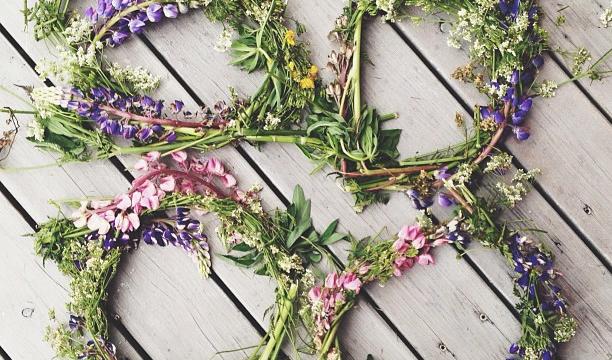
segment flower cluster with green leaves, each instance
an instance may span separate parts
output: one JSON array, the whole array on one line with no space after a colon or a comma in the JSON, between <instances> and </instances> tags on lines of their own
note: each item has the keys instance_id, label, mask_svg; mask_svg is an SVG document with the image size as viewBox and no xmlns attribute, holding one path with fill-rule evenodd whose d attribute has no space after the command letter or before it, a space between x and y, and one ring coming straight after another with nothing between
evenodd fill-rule
<instances>
[{"instance_id":1,"label":"flower cluster with green leaves","mask_svg":"<svg viewBox=\"0 0 612 360\"><path fill-rule=\"evenodd\" d=\"M551 49L546 31L539 25L543 12L535 0L349 0L331 32L339 47L330 54L328 65L335 78L326 85L318 78L319 68L310 62L307 45L298 39L305 29L299 22L290 28L285 16L286 3L280 0L255 1L251 0L100 0L82 15L69 14L69 0L41 0L25 12L26 19L33 23L36 39L50 38L58 48L58 60L39 63L40 75L64 81L69 87L27 89L33 103L33 110L0 109L12 116L18 113L35 115L29 126L29 138L39 147L60 152L64 161L103 159L116 155L154 153L181 158L185 149L208 151L241 141L257 144L272 142L293 143L320 168L328 167L341 179L343 189L355 197L355 209L360 211L374 202L385 202L392 191L404 192L417 209L428 211L436 197L441 206L456 206L456 217L446 225L447 240L463 251L464 242L453 240L470 237L501 252L518 274L515 285L523 331L521 339L509 349L512 354L525 359L550 359L560 343L570 339L576 323L566 312L566 304L554 282L556 275L550 253L532 239L526 238L523 230L499 220L500 209L515 206L526 194L538 170L518 170L510 182L499 180L488 198L474 195L479 176L501 176L511 165L511 157L496 148L510 134L520 142L529 138L528 115L537 98L553 97L560 84L537 80L545 52ZM414 17L409 10L415 6L451 25L448 43L454 47L467 47L471 62L452 73L454 78L472 84L489 99L486 104L474 106L473 124L469 129L461 115L454 119L467 135L462 142L425 154L401 159L397 147L402 131L382 126L398 114L381 114L361 99L364 18L381 15L389 22ZM246 194L253 202L246 205L231 199L216 200L190 195L185 198L175 195L165 198L215 212L225 225L218 229L230 252L226 257L241 266L253 267L257 273L269 275L278 282L276 311L270 330L253 355L260 359L276 357L295 315L295 306L315 281L307 266L320 261L328 244L340 239L333 224L321 235L312 229L309 204L297 190L293 205L285 212L265 216L251 191ZM261 71L266 75L257 91L245 99L232 92L231 100L189 111L179 99L168 104L146 95L157 87L160 79L140 67L125 67L105 60L103 50L120 45L152 24L196 9L202 9L209 19L226 24L215 49L231 53L231 63L248 72ZM425 255L412 245L401 251L384 241L356 248L351 265L311 295L310 320L316 350L332 358L341 354L334 330L342 317L330 318L351 308L362 284L377 280L384 281L396 271L396 261L406 262ZM601 79L609 73L599 68L612 50L589 65L590 55L580 49L575 55L572 81L584 78ZM106 344L103 317L84 331L92 335L91 352L113 353ZM117 261L106 253L93 255L110 262L92 268L91 279L110 279ZM59 220L38 232L51 231L48 240L70 238L74 225ZM75 308L88 319L98 308L98 303ZM135 228L134 219L121 215L118 227ZM61 264L69 254L46 254ZM337 309L330 297L323 300L322 295L343 297ZM430 239L438 233L421 226ZM83 248L83 257L100 250ZM84 213L100 210L94 206L84 207ZM64 271L79 278L68 264ZM232 179L222 174L222 181L231 185ZM367 271L361 272L364 261L370 263ZM71 349L69 341L57 349ZM388 254L373 260L375 254Z\"/></svg>"}]
</instances>

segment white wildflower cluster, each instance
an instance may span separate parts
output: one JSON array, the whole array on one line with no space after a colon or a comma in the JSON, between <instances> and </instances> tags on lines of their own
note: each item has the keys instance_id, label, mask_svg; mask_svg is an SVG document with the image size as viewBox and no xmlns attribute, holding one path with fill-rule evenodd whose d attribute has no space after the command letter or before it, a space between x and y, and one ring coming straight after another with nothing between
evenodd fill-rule
<instances>
[{"instance_id":1,"label":"white wildflower cluster","mask_svg":"<svg viewBox=\"0 0 612 360\"><path fill-rule=\"evenodd\" d=\"M252 18L259 23L262 24L264 23L270 10L272 3L271 1L265 1L258 5L254 5L253 8L246 11L246 15L251 18Z\"/></svg>"},{"instance_id":2,"label":"white wildflower cluster","mask_svg":"<svg viewBox=\"0 0 612 360\"><path fill-rule=\"evenodd\" d=\"M529 183L540 173L540 169L533 169L526 172L520 168L512 179L512 184L508 184L500 182L496 183L496 189L500 194L505 204L509 207L513 207L522 200L525 195L529 192Z\"/></svg>"},{"instance_id":3,"label":"white wildflower cluster","mask_svg":"<svg viewBox=\"0 0 612 360\"><path fill-rule=\"evenodd\" d=\"M215 50L219 52L225 52L231 47L232 43L233 32L231 30L226 28L220 34L218 38L217 42L214 47Z\"/></svg>"},{"instance_id":4,"label":"white wildflower cluster","mask_svg":"<svg viewBox=\"0 0 612 360\"><path fill-rule=\"evenodd\" d=\"M502 173L509 169L512 163L513 157L507 153L501 152L493 156L490 159L487 163L485 169L482 171L485 173L491 173L495 172L498 173Z\"/></svg>"},{"instance_id":5,"label":"white wildflower cluster","mask_svg":"<svg viewBox=\"0 0 612 360\"><path fill-rule=\"evenodd\" d=\"M60 46L57 47L57 60L42 59L36 67L36 71L40 73L40 79L53 78L62 82L73 83L73 79L81 73L81 68L86 67L94 67L98 66L97 54L99 50L103 48L101 41L86 47L79 47L75 52L71 49Z\"/></svg>"},{"instance_id":6,"label":"white wildflower cluster","mask_svg":"<svg viewBox=\"0 0 612 360\"><path fill-rule=\"evenodd\" d=\"M540 358L540 351L537 350L531 347L527 347L526 349L525 347L525 352L523 356L523 359L526 360L539 360Z\"/></svg>"},{"instance_id":7,"label":"white wildflower cluster","mask_svg":"<svg viewBox=\"0 0 612 360\"><path fill-rule=\"evenodd\" d=\"M32 138L37 141L43 141L44 139L44 132L45 130L38 117L36 117L27 124L26 135L28 138Z\"/></svg>"},{"instance_id":8,"label":"white wildflower cluster","mask_svg":"<svg viewBox=\"0 0 612 360\"><path fill-rule=\"evenodd\" d=\"M537 89L537 94L545 98L551 98L555 96L558 85L557 83L551 80L547 80L543 82L542 82L538 88Z\"/></svg>"},{"instance_id":9,"label":"white wildflower cluster","mask_svg":"<svg viewBox=\"0 0 612 360\"><path fill-rule=\"evenodd\" d=\"M576 333L577 323L575 318L566 315L562 317L560 321L556 324L554 332L555 341L560 343L569 341Z\"/></svg>"},{"instance_id":10,"label":"white wildflower cluster","mask_svg":"<svg viewBox=\"0 0 612 360\"><path fill-rule=\"evenodd\" d=\"M609 8L605 9L603 13L600 16L600 21L604 28L605 28L609 27L612 22L612 0Z\"/></svg>"},{"instance_id":11,"label":"white wildflower cluster","mask_svg":"<svg viewBox=\"0 0 612 360\"><path fill-rule=\"evenodd\" d=\"M62 89L58 87L37 87L33 88L30 94L33 104L39 112L44 111L48 111L50 107L60 105L62 101L68 99L69 95Z\"/></svg>"},{"instance_id":12,"label":"white wildflower cluster","mask_svg":"<svg viewBox=\"0 0 612 360\"><path fill-rule=\"evenodd\" d=\"M467 184L470 180L474 170L474 165L466 163L462 163L464 164L459 165L457 172L454 175L452 179L453 184L460 185Z\"/></svg>"},{"instance_id":13,"label":"white wildflower cluster","mask_svg":"<svg viewBox=\"0 0 612 360\"><path fill-rule=\"evenodd\" d=\"M122 66L117 63L113 63L108 69L111 76L120 83L128 83L139 93L144 93L151 92L159 86L160 81L160 77L152 74L147 70L141 66L134 67L128 66Z\"/></svg>"},{"instance_id":14,"label":"white wildflower cluster","mask_svg":"<svg viewBox=\"0 0 612 360\"><path fill-rule=\"evenodd\" d=\"M574 57L573 56L572 74L576 75L580 73L581 72L583 67L586 62L591 61L592 57L590 53L586 48L582 47L577 50L577 51Z\"/></svg>"},{"instance_id":15,"label":"white wildflower cluster","mask_svg":"<svg viewBox=\"0 0 612 360\"><path fill-rule=\"evenodd\" d=\"M376 7L384 13L384 20L395 22L397 19L397 9L398 5L401 5L402 1L392 0L376 0Z\"/></svg>"},{"instance_id":16,"label":"white wildflower cluster","mask_svg":"<svg viewBox=\"0 0 612 360\"><path fill-rule=\"evenodd\" d=\"M277 263L280 269L284 272L289 274L293 270L300 272L304 270L301 258L296 254L289 256L285 253L281 253L277 258Z\"/></svg>"},{"instance_id":17,"label":"white wildflower cluster","mask_svg":"<svg viewBox=\"0 0 612 360\"><path fill-rule=\"evenodd\" d=\"M277 128L281 121L281 119L273 114L269 112L266 114L264 129L267 130L273 130Z\"/></svg>"},{"instance_id":18,"label":"white wildflower cluster","mask_svg":"<svg viewBox=\"0 0 612 360\"><path fill-rule=\"evenodd\" d=\"M71 45L77 46L88 41L89 41L91 33L92 33L93 27L90 21L79 16L75 16L71 21L69 26L63 32L68 43Z\"/></svg>"}]
</instances>

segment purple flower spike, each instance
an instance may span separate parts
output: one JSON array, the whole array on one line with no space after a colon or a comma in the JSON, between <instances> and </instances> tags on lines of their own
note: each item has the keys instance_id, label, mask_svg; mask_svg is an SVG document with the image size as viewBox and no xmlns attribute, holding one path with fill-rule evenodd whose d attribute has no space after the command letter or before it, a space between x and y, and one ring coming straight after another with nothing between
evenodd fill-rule
<instances>
[{"instance_id":1,"label":"purple flower spike","mask_svg":"<svg viewBox=\"0 0 612 360\"><path fill-rule=\"evenodd\" d=\"M142 28L146 25L145 24L142 20L136 19L131 19L128 25L130 32L137 34L141 32L142 32Z\"/></svg>"},{"instance_id":2,"label":"purple flower spike","mask_svg":"<svg viewBox=\"0 0 612 360\"><path fill-rule=\"evenodd\" d=\"M523 127L515 127L513 131L514 132L516 137L519 141L523 141L528 139L530 136L530 134L527 128Z\"/></svg>"},{"instance_id":3,"label":"purple flower spike","mask_svg":"<svg viewBox=\"0 0 612 360\"><path fill-rule=\"evenodd\" d=\"M536 68L540 68L542 65L543 67L544 59L542 55L538 55L532 59L532 63Z\"/></svg>"},{"instance_id":4,"label":"purple flower spike","mask_svg":"<svg viewBox=\"0 0 612 360\"><path fill-rule=\"evenodd\" d=\"M175 101L171 103L171 109L174 114L180 113L184 106L184 104L183 102L179 100L175 100Z\"/></svg>"},{"instance_id":5,"label":"purple flower spike","mask_svg":"<svg viewBox=\"0 0 612 360\"><path fill-rule=\"evenodd\" d=\"M525 112L529 112L532 106L532 98L526 98L520 103L519 108L520 110Z\"/></svg>"},{"instance_id":6,"label":"purple flower spike","mask_svg":"<svg viewBox=\"0 0 612 360\"><path fill-rule=\"evenodd\" d=\"M519 72L516 70L514 70L511 76L510 81L513 85L516 85L519 81Z\"/></svg>"},{"instance_id":7,"label":"purple flower spike","mask_svg":"<svg viewBox=\"0 0 612 360\"><path fill-rule=\"evenodd\" d=\"M95 24L98 20L98 14L96 10L92 7L88 7L85 11L84 15L91 23Z\"/></svg>"},{"instance_id":8,"label":"purple flower spike","mask_svg":"<svg viewBox=\"0 0 612 360\"><path fill-rule=\"evenodd\" d=\"M177 6L174 4L168 4L163 7L163 12L166 17L171 18L175 18L177 17L179 12Z\"/></svg>"},{"instance_id":9,"label":"purple flower spike","mask_svg":"<svg viewBox=\"0 0 612 360\"><path fill-rule=\"evenodd\" d=\"M160 22L163 17L163 13L162 6L156 3L149 6L146 11L146 14L148 18L151 22Z\"/></svg>"},{"instance_id":10,"label":"purple flower spike","mask_svg":"<svg viewBox=\"0 0 612 360\"><path fill-rule=\"evenodd\" d=\"M514 125L518 125L522 124L527 114L527 112L520 110L518 111L516 111L512 116L512 122Z\"/></svg>"},{"instance_id":11,"label":"purple flower spike","mask_svg":"<svg viewBox=\"0 0 612 360\"><path fill-rule=\"evenodd\" d=\"M177 136L175 132L172 132L168 134L165 140L169 143L173 143L177 138Z\"/></svg>"},{"instance_id":12,"label":"purple flower spike","mask_svg":"<svg viewBox=\"0 0 612 360\"><path fill-rule=\"evenodd\" d=\"M453 205L454 203L453 199L445 193L439 193L438 198L438 204L443 207L448 207Z\"/></svg>"}]
</instances>

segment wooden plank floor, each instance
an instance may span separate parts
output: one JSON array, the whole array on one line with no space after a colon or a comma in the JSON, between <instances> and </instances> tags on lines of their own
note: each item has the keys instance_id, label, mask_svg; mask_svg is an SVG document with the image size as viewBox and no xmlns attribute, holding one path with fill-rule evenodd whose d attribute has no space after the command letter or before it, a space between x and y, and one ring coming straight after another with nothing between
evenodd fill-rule
<instances>
[{"instance_id":1,"label":"wooden plank floor","mask_svg":"<svg viewBox=\"0 0 612 360\"><path fill-rule=\"evenodd\" d=\"M575 340L561 350L561 359L612 359L612 242L608 236L612 219L612 80L593 85L583 82L560 89L554 99L537 100L529 121L533 136L523 144L509 140L505 145L522 167L543 169L533 192L508 218L532 218L538 226L550 232L541 239L554 251L560 271L565 274L562 283L580 326ZM520 327L514 311L510 269L498 255L475 244L465 260L456 260L452 248L438 249L436 267L414 269L406 278L392 280L386 287L368 287L357 308L348 316L341 338L348 359L365 359L368 353L376 359L504 359L507 345L519 337ZM214 277L204 282L178 251L144 247L124 261L110 292L112 317L112 338L127 359L207 359L222 351L255 345L269 321L263 314L273 300L274 283L221 261L214 261ZM117 194L129 186L120 166L105 161L18 173L0 173L0 245L0 359L52 359L52 349L41 340L49 307L61 309L66 296L66 281L52 265L43 266L33 253L31 240L20 236L57 211L46 200ZM449 74L468 59L464 52L446 47L446 36L437 25L400 23L391 25L370 20L365 27L365 48L373 65L365 68L365 100L386 112L399 111L400 117L393 126L405 128L400 146L403 156L430 150L460 139L452 120L457 110L468 117L471 106L483 100L471 87L451 80ZM212 50L222 26L208 22L202 14L194 12L149 28L145 34L106 54L122 64L143 65L163 78L157 97L171 99L178 98L193 106L227 98L229 85L245 95L255 90L261 75L248 75L228 65L228 56ZM266 145L263 152L247 145L220 150L217 155L231 164L241 184L262 183L264 203L269 208L285 206L294 185L300 184L313 202L314 222L320 226L338 217L343 227L359 237L412 222L416 213L402 195L395 193L387 206L373 206L360 215L353 213L351 200L324 173L309 175L313 167L294 146ZM41 84L32 67L52 50L45 43L36 43L22 25L22 0L4 0L0 20L0 84ZM612 46L612 29L597 28L597 17L609 0L585 1L573 0L563 12L568 21L561 28L553 25L556 14L544 20L554 43L564 48L587 47L596 58ZM341 0L289 0L288 15L306 25L315 63L322 68L332 46L326 36L342 6ZM53 156L36 150L21 137L3 166L20 167L51 163ZM542 77L561 81L567 78L568 62L555 55L546 64ZM562 6L552 2L541 1L548 14L555 14ZM17 100L1 92L0 105L18 106ZM244 359L244 351L215 356L226 359ZM346 244L332 250L345 260ZM128 169L135 159L127 156L119 160ZM212 251L222 251L219 239L212 239Z\"/></svg>"}]
</instances>

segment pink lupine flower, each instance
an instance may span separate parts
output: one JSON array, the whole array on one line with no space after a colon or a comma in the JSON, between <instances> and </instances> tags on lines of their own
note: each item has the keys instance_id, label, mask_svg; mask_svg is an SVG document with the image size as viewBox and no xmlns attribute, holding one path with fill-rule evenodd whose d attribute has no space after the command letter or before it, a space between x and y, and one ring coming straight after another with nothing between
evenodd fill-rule
<instances>
[{"instance_id":1,"label":"pink lupine flower","mask_svg":"<svg viewBox=\"0 0 612 360\"><path fill-rule=\"evenodd\" d=\"M184 151L177 151L170 154L173 160L180 164L181 164L185 163L188 157L186 152Z\"/></svg>"},{"instance_id":2,"label":"pink lupine flower","mask_svg":"<svg viewBox=\"0 0 612 360\"><path fill-rule=\"evenodd\" d=\"M403 256L399 256L401 257L396 258L394 262L393 271L394 275L398 277L402 275L403 272L413 267L414 263L414 258L410 258Z\"/></svg>"},{"instance_id":3,"label":"pink lupine flower","mask_svg":"<svg viewBox=\"0 0 612 360\"><path fill-rule=\"evenodd\" d=\"M104 208L110 205L111 203L111 201L105 200L92 200L90 203L91 208L94 209L99 209Z\"/></svg>"},{"instance_id":4,"label":"pink lupine flower","mask_svg":"<svg viewBox=\"0 0 612 360\"><path fill-rule=\"evenodd\" d=\"M443 238L439 238L441 239L437 239L431 244L435 247L449 243L449 239Z\"/></svg>"},{"instance_id":5,"label":"pink lupine flower","mask_svg":"<svg viewBox=\"0 0 612 360\"><path fill-rule=\"evenodd\" d=\"M396 252L401 253L405 253L409 246L409 243L404 240L405 239L399 238L394 242L393 246Z\"/></svg>"},{"instance_id":6,"label":"pink lupine flower","mask_svg":"<svg viewBox=\"0 0 612 360\"><path fill-rule=\"evenodd\" d=\"M121 194L115 198L116 207L121 210L126 210L130 207L132 203L130 197L126 194Z\"/></svg>"},{"instance_id":7,"label":"pink lupine flower","mask_svg":"<svg viewBox=\"0 0 612 360\"><path fill-rule=\"evenodd\" d=\"M105 211L102 216L105 220L109 222L109 223L114 221L115 219L115 211L108 209L110 210Z\"/></svg>"},{"instance_id":8,"label":"pink lupine flower","mask_svg":"<svg viewBox=\"0 0 612 360\"><path fill-rule=\"evenodd\" d=\"M403 226L398 235L399 238L412 243L412 246L418 249L422 248L425 244L426 239L419 226L415 225L410 226Z\"/></svg>"},{"instance_id":9,"label":"pink lupine flower","mask_svg":"<svg viewBox=\"0 0 612 360\"><path fill-rule=\"evenodd\" d=\"M315 302L321 299L321 288L320 286L316 286L312 288L311 288L309 292L308 293L309 299L312 301L310 302Z\"/></svg>"},{"instance_id":10,"label":"pink lupine flower","mask_svg":"<svg viewBox=\"0 0 612 360\"><path fill-rule=\"evenodd\" d=\"M433 258L432 255L427 253L428 254L423 254L418 256L417 258L417 262L421 265L426 265L433 264L435 263Z\"/></svg>"},{"instance_id":11,"label":"pink lupine flower","mask_svg":"<svg viewBox=\"0 0 612 360\"><path fill-rule=\"evenodd\" d=\"M352 272L350 273L346 273L348 274L342 276L343 278L342 285L345 289L354 291L357 293L359 293L362 283L360 279L353 273Z\"/></svg>"},{"instance_id":12,"label":"pink lupine flower","mask_svg":"<svg viewBox=\"0 0 612 360\"><path fill-rule=\"evenodd\" d=\"M207 171L211 174L219 176L224 176L226 172L224 167L222 163L219 159L213 157L208 160L207 165Z\"/></svg>"},{"instance_id":13,"label":"pink lupine flower","mask_svg":"<svg viewBox=\"0 0 612 360\"><path fill-rule=\"evenodd\" d=\"M339 278L337 273L335 272L327 274L325 281L325 287L330 288L334 288L339 286L340 285L338 282Z\"/></svg>"},{"instance_id":14,"label":"pink lupine flower","mask_svg":"<svg viewBox=\"0 0 612 360\"><path fill-rule=\"evenodd\" d=\"M229 188L234 187L237 183L237 182L234 176L230 174L226 174L221 177L221 181L224 187Z\"/></svg>"},{"instance_id":15,"label":"pink lupine flower","mask_svg":"<svg viewBox=\"0 0 612 360\"><path fill-rule=\"evenodd\" d=\"M155 162L159 160L161 156L161 153L157 151L153 151L148 153L144 155L138 160L134 166L136 170L145 171L149 169L149 165L151 162Z\"/></svg>"},{"instance_id":16,"label":"pink lupine flower","mask_svg":"<svg viewBox=\"0 0 612 360\"><path fill-rule=\"evenodd\" d=\"M162 177L160 180L159 187L160 189L165 191L167 192L171 192L175 190L176 186L176 182L174 177L170 175L168 176Z\"/></svg>"},{"instance_id":17,"label":"pink lupine flower","mask_svg":"<svg viewBox=\"0 0 612 360\"><path fill-rule=\"evenodd\" d=\"M123 211L116 216L114 223L115 227L125 233L138 229L140 225L140 221L139 216L134 213L125 214Z\"/></svg>"},{"instance_id":18,"label":"pink lupine flower","mask_svg":"<svg viewBox=\"0 0 612 360\"><path fill-rule=\"evenodd\" d=\"M99 234L103 235L107 233L110 229L111 226L109 222L107 221L102 217L95 213L91 213L87 221L87 226L90 230L94 231L98 231Z\"/></svg>"}]
</instances>

